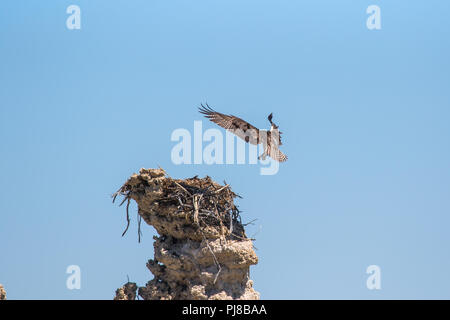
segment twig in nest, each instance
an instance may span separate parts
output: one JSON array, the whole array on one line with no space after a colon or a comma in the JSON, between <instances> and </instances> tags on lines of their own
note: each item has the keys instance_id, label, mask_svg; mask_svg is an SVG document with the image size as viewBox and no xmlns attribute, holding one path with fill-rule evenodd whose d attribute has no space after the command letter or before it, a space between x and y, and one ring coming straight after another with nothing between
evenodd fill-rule
<instances>
[{"instance_id":1,"label":"twig in nest","mask_svg":"<svg viewBox=\"0 0 450 320\"><path fill-rule=\"evenodd\" d=\"M177 195L177 198L181 207L184 207L185 206L183 202L182 202L180 197Z\"/></svg>"},{"instance_id":2,"label":"twig in nest","mask_svg":"<svg viewBox=\"0 0 450 320\"><path fill-rule=\"evenodd\" d=\"M142 217L139 213L138 211L138 220L137 218L138 222L138 241L140 244L142 232L141 231L141 225Z\"/></svg>"},{"instance_id":3,"label":"twig in nest","mask_svg":"<svg viewBox=\"0 0 450 320\"><path fill-rule=\"evenodd\" d=\"M230 234L234 233L233 232L233 222L232 211L229 211L230 221Z\"/></svg>"},{"instance_id":4,"label":"twig in nest","mask_svg":"<svg viewBox=\"0 0 450 320\"><path fill-rule=\"evenodd\" d=\"M173 181L174 183L187 193L187 194L192 195L189 191L187 191L184 187L174 180Z\"/></svg>"},{"instance_id":5,"label":"twig in nest","mask_svg":"<svg viewBox=\"0 0 450 320\"><path fill-rule=\"evenodd\" d=\"M218 220L221 218L217 217L215 212L205 209L200 209L199 214L203 214L209 216L210 216L217 219Z\"/></svg>"},{"instance_id":6,"label":"twig in nest","mask_svg":"<svg viewBox=\"0 0 450 320\"><path fill-rule=\"evenodd\" d=\"M224 189L229 187L229 186L227 183L226 185L222 187L214 192L215 193L217 194L218 193Z\"/></svg>"},{"instance_id":7,"label":"twig in nest","mask_svg":"<svg viewBox=\"0 0 450 320\"><path fill-rule=\"evenodd\" d=\"M126 199L127 201L128 199L126 207L126 212L127 224L126 228L123 233L122 236L123 237L126 233L128 229L130 224L129 211L130 198L128 197L129 196L125 197L121 204L122 205Z\"/></svg>"},{"instance_id":8,"label":"twig in nest","mask_svg":"<svg viewBox=\"0 0 450 320\"><path fill-rule=\"evenodd\" d=\"M114 203L116 199L116 197L120 194L123 187L122 185L114 194L113 192L112 198L113 198L112 202Z\"/></svg>"},{"instance_id":9,"label":"twig in nest","mask_svg":"<svg viewBox=\"0 0 450 320\"><path fill-rule=\"evenodd\" d=\"M253 220L245 224L243 224L244 227L248 225L254 225L254 222L258 220L257 219L253 219Z\"/></svg>"},{"instance_id":10,"label":"twig in nest","mask_svg":"<svg viewBox=\"0 0 450 320\"><path fill-rule=\"evenodd\" d=\"M126 193L121 193L125 196L119 206L121 206L127 201L126 209L126 213L127 225L123 233L122 232L122 237L125 235L129 227L130 223L129 211L130 199L130 192ZM114 203L118 195L120 195L123 187L122 187L112 195L113 199L112 202Z\"/></svg>"},{"instance_id":11,"label":"twig in nest","mask_svg":"<svg viewBox=\"0 0 450 320\"><path fill-rule=\"evenodd\" d=\"M193 198L194 216L193 215L194 223L198 225L199 225L198 217L199 213L199 204L203 196L203 194L197 195L199 194L195 194L194 196L193 194Z\"/></svg>"},{"instance_id":12,"label":"twig in nest","mask_svg":"<svg viewBox=\"0 0 450 320\"><path fill-rule=\"evenodd\" d=\"M129 198L127 194L125 197L124 195L124 198L120 204L119 206L122 206L124 202L128 199L129 201Z\"/></svg>"}]
</instances>

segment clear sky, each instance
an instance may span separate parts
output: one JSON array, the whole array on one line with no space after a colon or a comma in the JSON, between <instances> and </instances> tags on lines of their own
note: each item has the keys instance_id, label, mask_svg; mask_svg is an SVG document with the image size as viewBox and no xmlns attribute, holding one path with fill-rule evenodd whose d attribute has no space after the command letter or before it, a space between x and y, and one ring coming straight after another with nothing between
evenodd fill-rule
<instances>
[{"instance_id":1,"label":"clear sky","mask_svg":"<svg viewBox=\"0 0 450 320\"><path fill-rule=\"evenodd\" d=\"M153 277L144 265L153 255L153 228L144 224L142 243L137 242L136 205L131 206L132 225L125 237L121 237L125 224L125 209L112 204L110 196L134 171L161 166L174 178L209 175L219 182L225 180L244 198L237 200L244 222L257 219L246 233L255 237L259 264L250 269L255 287L263 299L337 299L450 298L450 58L450 1L315 0L305 1L222 1L74 0L42 1L2 0L0 6L0 278L10 299L112 299L115 289L130 279L142 286ZM275 176L261 176L257 165L173 165L171 133L178 128L193 129L194 120L202 120L196 108L205 101L219 111L237 115L262 128L268 128L267 116L271 111L284 136L282 150L290 157ZM81 290L66 289L66 267L77 264L81 269ZM73 3L81 8L81 30L68 30L66 8ZM367 6L374 4L381 8L381 30L367 30ZM381 290L368 290L366 268L375 264L381 269ZM214 124L204 121L203 128L215 128Z\"/></svg>"}]
</instances>

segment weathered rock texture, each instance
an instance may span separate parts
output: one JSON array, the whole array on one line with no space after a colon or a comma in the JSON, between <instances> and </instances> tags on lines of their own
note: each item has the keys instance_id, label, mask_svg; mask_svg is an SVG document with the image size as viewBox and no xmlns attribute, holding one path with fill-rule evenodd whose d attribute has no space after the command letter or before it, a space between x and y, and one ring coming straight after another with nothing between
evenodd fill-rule
<instances>
[{"instance_id":1,"label":"weathered rock texture","mask_svg":"<svg viewBox=\"0 0 450 320\"><path fill-rule=\"evenodd\" d=\"M125 285L120 288L116 290L116 296L113 300L136 300L136 295L137 287L136 283L128 282Z\"/></svg>"},{"instance_id":2,"label":"weathered rock texture","mask_svg":"<svg viewBox=\"0 0 450 320\"><path fill-rule=\"evenodd\" d=\"M3 286L3 285L0 284L0 300L6 300L6 292Z\"/></svg>"},{"instance_id":3,"label":"weathered rock texture","mask_svg":"<svg viewBox=\"0 0 450 320\"><path fill-rule=\"evenodd\" d=\"M249 266L256 264L258 259L254 251L252 242L245 234L244 228L240 220L239 212L232 200L238 195L233 193L228 185L223 186L216 183L208 177L201 179L196 177L184 180L178 180L168 177L163 169L141 169L139 174L133 174L114 196L114 200L119 195L125 196L122 203L127 203L127 219L128 223L128 204L131 199L136 201L139 215L147 224L152 225L157 231L160 237L154 237L154 258L148 261L147 266L155 278L139 289L137 294L145 300L164 299L259 299L259 294L252 287L253 283L249 276ZM116 298L121 300L135 298L130 292L136 291L132 284L128 283L116 291Z\"/></svg>"}]
</instances>

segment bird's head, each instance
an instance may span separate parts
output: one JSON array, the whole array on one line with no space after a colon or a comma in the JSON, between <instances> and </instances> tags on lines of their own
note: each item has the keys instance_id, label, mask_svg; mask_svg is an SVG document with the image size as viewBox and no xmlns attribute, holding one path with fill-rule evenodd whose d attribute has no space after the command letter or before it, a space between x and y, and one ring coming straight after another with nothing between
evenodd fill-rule
<instances>
[{"instance_id":1,"label":"bird's head","mask_svg":"<svg viewBox=\"0 0 450 320\"><path fill-rule=\"evenodd\" d=\"M271 129L270 129L271 131L279 128L278 127L277 125L276 125L272 122L273 114L272 112L268 117L268 119L271 124Z\"/></svg>"}]
</instances>

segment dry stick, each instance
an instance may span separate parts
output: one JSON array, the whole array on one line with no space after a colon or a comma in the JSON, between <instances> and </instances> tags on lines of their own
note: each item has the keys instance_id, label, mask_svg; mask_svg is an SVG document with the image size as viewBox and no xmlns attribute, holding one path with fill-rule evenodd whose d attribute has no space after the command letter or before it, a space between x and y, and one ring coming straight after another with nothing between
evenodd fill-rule
<instances>
[{"instance_id":1,"label":"dry stick","mask_svg":"<svg viewBox=\"0 0 450 320\"><path fill-rule=\"evenodd\" d=\"M183 203L180 198L178 194L177 197L179 203L181 207L177 212L177 213L184 212L184 208L186 207L191 208L193 208L193 206L186 204ZM186 217L186 221L188 217L188 216L187 214Z\"/></svg>"},{"instance_id":2,"label":"dry stick","mask_svg":"<svg viewBox=\"0 0 450 320\"><path fill-rule=\"evenodd\" d=\"M129 212L130 196L130 192L127 193L129 194L124 193L124 198L120 204L119 206L122 206L125 201L127 201L126 211L127 217L126 215L127 220L127 224L126 228L122 234L122 238L125 235L129 227L130 223ZM122 185L113 195L113 203L115 202L116 198L121 192L121 191L123 188L123 186Z\"/></svg>"},{"instance_id":3,"label":"dry stick","mask_svg":"<svg viewBox=\"0 0 450 320\"><path fill-rule=\"evenodd\" d=\"M202 214L210 216L217 219L218 221L219 219L220 218L216 216L216 213L210 210L204 209L200 209L199 212L200 216Z\"/></svg>"},{"instance_id":4,"label":"dry stick","mask_svg":"<svg viewBox=\"0 0 450 320\"><path fill-rule=\"evenodd\" d=\"M181 201L181 200L179 196L177 194L177 198L182 208L183 207L186 205Z\"/></svg>"},{"instance_id":5,"label":"dry stick","mask_svg":"<svg viewBox=\"0 0 450 320\"><path fill-rule=\"evenodd\" d=\"M120 193L123 187L122 185L114 194L113 192L112 198L113 198L112 202L114 203L116 199L116 198Z\"/></svg>"},{"instance_id":6,"label":"dry stick","mask_svg":"<svg viewBox=\"0 0 450 320\"><path fill-rule=\"evenodd\" d=\"M253 220L247 223L243 224L244 227L248 225L253 225L256 220L257 222L257 219L253 219Z\"/></svg>"},{"instance_id":7,"label":"dry stick","mask_svg":"<svg viewBox=\"0 0 450 320\"><path fill-rule=\"evenodd\" d=\"M129 195L124 195L124 199L122 201L119 206L122 206L125 201L129 198Z\"/></svg>"},{"instance_id":8,"label":"dry stick","mask_svg":"<svg viewBox=\"0 0 450 320\"><path fill-rule=\"evenodd\" d=\"M229 210L230 214L229 213L230 217L230 235L233 235L233 210ZM228 187L227 191L228 189L228 195L232 197L231 191Z\"/></svg>"},{"instance_id":9,"label":"dry stick","mask_svg":"<svg viewBox=\"0 0 450 320\"><path fill-rule=\"evenodd\" d=\"M229 210L230 222L230 235L234 234L233 233L233 223L232 210Z\"/></svg>"},{"instance_id":10,"label":"dry stick","mask_svg":"<svg viewBox=\"0 0 450 320\"><path fill-rule=\"evenodd\" d=\"M193 195L193 204L194 210L193 217L194 223L199 224L198 221L198 195Z\"/></svg>"},{"instance_id":11,"label":"dry stick","mask_svg":"<svg viewBox=\"0 0 450 320\"><path fill-rule=\"evenodd\" d=\"M122 237L124 236L128 229L130 224L129 211L130 198L127 196L124 200L122 203L126 200L125 199L129 199L128 200L126 208L127 220L127 225L125 230L122 235Z\"/></svg>"},{"instance_id":12,"label":"dry stick","mask_svg":"<svg viewBox=\"0 0 450 320\"><path fill-rule=\"evenodd\" d=\"M182 186L177 182L168 174L163 170L169 179L173 181L173 182L187 193L190 195L193 195L188 191Z\"/></svg>"},{"instance_id":13,"label":"dry stick","mask_svg":"<svg viewBox=\"0 0 450 320\"><path fill-rule=\"evenodd\" d=\"M199 204L203 196L201 193L199 197L198 194L194 194L196 195L193 195L193 199L194 215L193 217L194 221L198 226L199 224L198 218L199 212Z\"/></svg>"},{"instance_id":14,"label":"dry stick","mask_svg":"<svg viewBox=\"0 0 450 320\"><path fill-rule=\"evenodd\" d=\"M139 213L138 211L138 241L140 244L142 232L141 231L141 225L142 217Z\"/></svg>"},{"instance_id":15,"label":"dry stick","mask_svg":"<svg viewBox=\"0 0 450 320\"><path fill-rule=\"evenodd\" d=\"M182 186L174 180L173 181L173 182L187 193L190 195L193 195L188 191Z\"/></svg>"},{"instance_id":16,"label":"dry stick","mask_svg":"<svg viewBox=\"0 0 450 320\"><path fill-rule=\"evenodd\" d=\"M230 186L228 184L215 191L216 194L223 190L224 189Z\"/></svg>"}]
</instances>

